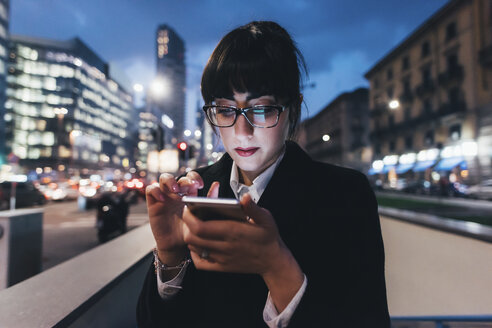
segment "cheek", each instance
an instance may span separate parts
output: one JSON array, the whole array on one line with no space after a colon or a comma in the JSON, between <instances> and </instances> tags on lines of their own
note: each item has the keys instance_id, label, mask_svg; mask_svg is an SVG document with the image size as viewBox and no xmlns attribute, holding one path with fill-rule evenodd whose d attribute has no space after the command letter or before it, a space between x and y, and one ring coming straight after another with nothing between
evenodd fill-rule
<instances>
[{"instance_id":1,"label":"cheek","mask_svg":"<svg viewBox=\"0 0 492 328\"><path fill-rule=\"evenodd\" d=\"M231 135L230 129L223 129L219 128L219 134L221 140L225 148L226 146L226 149L229 142L232 138L232 133Z\"/></svg>"}]
</instances>

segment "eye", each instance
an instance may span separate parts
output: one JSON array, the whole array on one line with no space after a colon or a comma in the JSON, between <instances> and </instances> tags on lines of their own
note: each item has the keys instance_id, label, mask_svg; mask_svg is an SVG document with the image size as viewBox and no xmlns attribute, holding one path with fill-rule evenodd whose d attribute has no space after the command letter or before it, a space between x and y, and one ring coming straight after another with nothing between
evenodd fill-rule
<instances>
[{"instance_id":1,"label":"eye","mask_svg":"<svg viewBox=\"0 0 492 328\"><path fill-rule=\"evenodd\" d=\"M216 112L219 116L220 115L226 116L235 115L235 109L228 107L216 107Z\"/></svg>"}]
</instances>

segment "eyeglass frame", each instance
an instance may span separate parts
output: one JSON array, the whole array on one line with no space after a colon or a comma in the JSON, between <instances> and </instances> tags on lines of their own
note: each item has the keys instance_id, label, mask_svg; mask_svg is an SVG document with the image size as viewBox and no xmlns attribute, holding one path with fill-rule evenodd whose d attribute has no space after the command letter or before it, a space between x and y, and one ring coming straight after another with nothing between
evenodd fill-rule
<instances>
[{"instance_id":1,"label":"eyeglass frame","mask_svg":"<svg viewBox=\"0 0 492 328\"><path fill-rule=\"evenodd\" d=\"M248 123L252 126L256 128L272 128L278 125L279 120L280 116L285 110L285 106L279 105L258 105L247 107L239 108L241 107L222 105L204 105L202 108L209 123L214 126L220 128L225 128L234 126L236 122L239 115L243 115ZM278 112L275 124L270 126L259 126L252 123L247 117L246 112L257 107L272 107L278 110ZM220 126L213 123L209 116L207 112L208 108L219 107L233 109L236 115L232 124L225 126Z\"/></svg>"}]
</instances>

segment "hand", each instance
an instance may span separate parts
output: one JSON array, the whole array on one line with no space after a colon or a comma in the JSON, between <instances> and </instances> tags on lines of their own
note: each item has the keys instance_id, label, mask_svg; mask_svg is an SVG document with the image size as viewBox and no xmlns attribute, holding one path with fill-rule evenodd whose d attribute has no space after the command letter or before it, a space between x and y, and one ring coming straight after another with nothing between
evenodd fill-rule
<instances>
[{"instance_id":1,"label":"hand","mask_svg":"<svg viewBox=\"0 0 492 328\"><path fill-rule=\"evenodd\" d=\"M246 194L241 200L242 207L246 215L250 216L250 221L241 222L230 220L222 220L202 221L196 217L186 208L183 214L183 220L185 224L183 228L184 240L190 249L193 262L198 269L229 272L254 273L262 275L273 271L277 259L287 256L288 250L279 235L274 219L269 211L258 206L253 202L250 195ZM207 259L200 258L200 254L205 248L210 254ZM208 194L214 194L215 185L212 186Z\"/></svg>"},{"instance_id":2,"label":"hand","mask_svg":"<svg viewBox=\"0 0 492 328\"><path fill-rule=\"evenodd\" d=\"M229 220L201 221L186 208L183 213L184 227L183 225L184 241L188 244L194 264L197 269L228 272L249 273L255 273L261 275L270 292L274 305L279 313L283 311L295 295L303 283L304 275L296 260L281 239L274 219L269 211L256 205L249 194L245 194L241 200L241 204L245 213L251 219L247 222L241 222ZM209 195L216 195L218 191L218 183L210 188ZM207 250L209 255L205 260L199 256L203 250Z\"/></svg>"},{"instance_id":3,"label":"hand","mask_svg":"<svg viewBox=\"0 0 492 328\"><path fill-rule=\"evenodd\" d=\"M183 239L183 223L182 218L183 206L181 199L183 194L196 196L199 188L203 188L203 182L199 174L191 170L186 176L176 181L173 175L166 173L162 174L159 178L159 183L148 186L146 190L146 194L150 225L156 242L157 248L161 261L169 265L178 264L184 257L186 253L186 245Z\"/></svg>"}]
</instances>

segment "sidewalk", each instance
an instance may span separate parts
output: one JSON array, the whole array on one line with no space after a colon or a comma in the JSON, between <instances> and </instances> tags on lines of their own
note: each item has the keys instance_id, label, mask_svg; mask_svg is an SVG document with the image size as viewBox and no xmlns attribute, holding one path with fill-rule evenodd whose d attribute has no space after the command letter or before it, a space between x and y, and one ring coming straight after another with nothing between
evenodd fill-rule
<instances>
[{"instance_id":1,"label":"sidewalk","mask_svg":"<svg viewBox=\"0 0 492 328\"><path fill-rule=\"evenodd\" d=\"M67 203L52 204L45 209L43 229L43 250L42 255L43 271L48 269L74 257L91 249L101 245L97 239L96 220L96 212L94 209L85 211L78 211L76 202ZM128 232L148 222L148 218L146 205L143 200L139 200L139 203L130 207L128 219ZM58 212L58 218L54 218L56 212ZM61 220L60 217L71 218Z\"/></svg>"}]
</instances>

